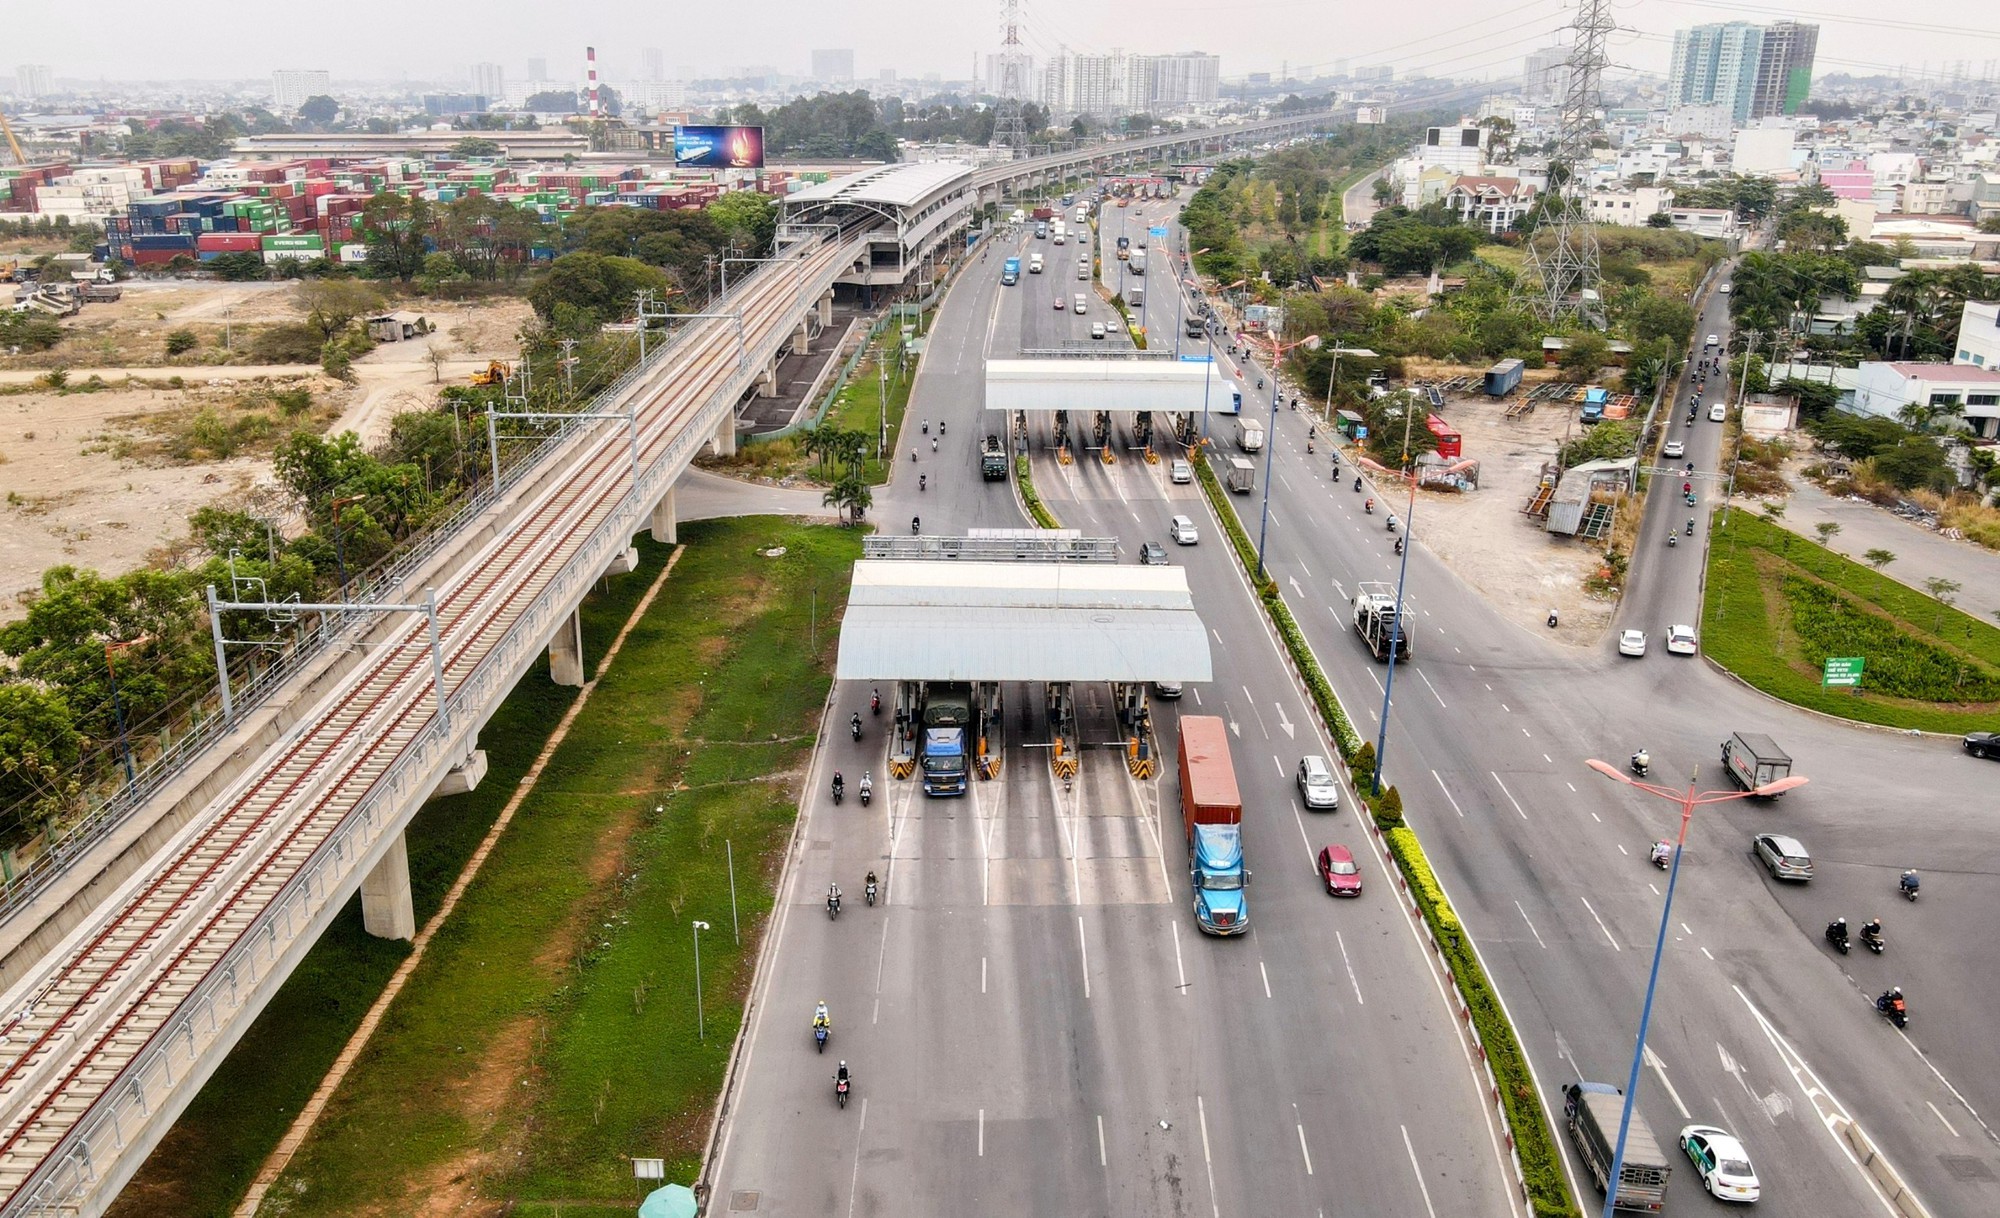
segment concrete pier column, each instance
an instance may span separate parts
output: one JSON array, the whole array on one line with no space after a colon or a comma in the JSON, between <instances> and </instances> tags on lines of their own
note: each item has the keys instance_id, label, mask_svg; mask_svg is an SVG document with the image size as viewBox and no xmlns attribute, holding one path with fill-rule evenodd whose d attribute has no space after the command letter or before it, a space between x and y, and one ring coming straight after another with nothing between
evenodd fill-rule
<instances>
[{"instance_id":1,"label":"concrete pier column","mask_svg":"<svg viewBox=\"0 0 2000 1218\"><path fill-rule=\"evenodd\" d=\"M756 392L760 397L775 397L779 395L779 358L774 354L769 364L760 374L757 379Z\"/></svg>"},{"instance_id":2,"label":"concrete pier column","mask_svg":"<svg viewBox=\"0 0 2000 1218\"><path fill-rule=\"evenodd\" d=\"M554 684L581 687L585 681L580 612L572 611L559 626L549 646L549 658L550 678Z\"/></svg>"},{"instance_id":3,"label":"concrete pier column","mask_svg":"<svg viewBox=\"0 0 2000 1218\"><path fill-rule=\"evenodd\" d=\"M718 456L733 456L737 451L736 418L732 410L719 422L713 443L714 452Z\"/></svg>"},{"instance_id":4,"label":"concrete pier column","mask_svg":"<svg viewBox=\"0 0 2000 1218\"><path fill-rule=\"evenodd\" d=\"M405 836L399 832L387 852L364 879L361 888L364 928L372 936L388 939L411 940L416 932Z\"/></svg>"},{"instance_id":5,"label":"concrete pier column","mask_svg":"<svg viewBox=\"0 0 2000 1218\"><path fill-rule=\"evenodd\" d=\"M823 328L830 326L833 321L833 310L834 296L833 291L829 290L821 296L818 303L819 325Z\"/></svg>"},{"instance_id":6,"label":"concrete pier column","mask_svg":"<svg viewBox=\"0 0 2000 1218\"><path fill-rule=\"evenodd\" d=\"M809 318L802 318L798 324L792 347L794 354L801 355L806 355L810 354L811 333L809 327Z\"/></svg>"},{"instance_id":7,"label":"concrete pier column","mask_svg":"<svg viewBox=\"0 0 2000 1218\"><path fill-rule=\"evenodd\" d=\"M621 575L636 570L638 563L637 547L629 546L612 557L607 567L606 575Z\"/></svg>"},{"instance_id":8,"label":"concrete pier column","mask_svg":"<svg viewBox=\"0 0 2000 1218\"><path fill-rule=\"evenodd\" d=\"M652 511L650 530L653 541L664 544L677 544L676 490L670 486Z\"/></svg>"}]
</instances>

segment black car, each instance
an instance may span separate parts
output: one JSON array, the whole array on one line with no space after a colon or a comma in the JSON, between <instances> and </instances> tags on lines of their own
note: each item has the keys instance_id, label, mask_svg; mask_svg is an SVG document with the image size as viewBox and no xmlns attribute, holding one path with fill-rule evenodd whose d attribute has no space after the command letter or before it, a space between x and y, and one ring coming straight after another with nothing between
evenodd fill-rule
<instances>
[{"instance_id":1,"label":"black car","mask_svg":"<svg viewBox=\"0 0 2000 1218\"><path fill-rule=\"evenodd\" d=\"M1974 732L1966 735L1961 742L1965 751L1975 757L1994 759L2000 759L2000 733L1986 732Z\"/></svg>"},{"instance_id":2,"label":"black car","mask_svg":"<svg viewBox=\"0 0 2000 1218\"><path fill-rule=\"evenodd\" d=\"M1140 551L1140 562L1145 565L1166 565L1168 561L1164 547L1160 543L1152 541L1143 542Z\"/></svg>"}]
</instances>

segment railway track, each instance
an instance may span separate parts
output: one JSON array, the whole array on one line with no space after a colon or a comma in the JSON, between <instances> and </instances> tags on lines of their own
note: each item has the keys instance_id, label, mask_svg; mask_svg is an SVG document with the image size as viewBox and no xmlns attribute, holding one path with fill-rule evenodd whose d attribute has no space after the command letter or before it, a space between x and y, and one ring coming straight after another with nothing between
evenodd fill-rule
<instances>
[{"instance_id":1,"label":"railway track","mask_svg":"<svg viewBox=\"0 0 2000 1218\"><path fill-rule=\"evenodd\" d=\"M356 815L372 807L386 777L402 774L419 743L429 749L477 724L513 680L493 680L496 654L548 592L611 526L641 519L635 475L693 447L687 435L711 401L741 375L737 330L726 320L699 321L654 375L627 393L610 420L636 412L637 470L631 429L606 423L582 429L569 440L565 476L545 481L536 501L437 593L448 724L439 722L425 622L412 617L313 711L182 831L150 870L133 878L8 995L0 1035L0 1213L78 1213L74 1198L98 1183L102 1159L134 1137L105 1106L144 1085L132 1071L168 1037L187 1037L187 1061L202 1061L200 1022L180 1017L191 996L249 983L247 955L268 935L273 947L317 930L291 916L292 906L339 907L361 875ZM730 298L751 344L795 322L800 294L844 254L845 241L817 246L746 281ZM282 930L270 915L286 901ZM198 1078L177 1084L191 1097ZM374 824L378 841L394 826Z\"/></svg>"}]
</instances>

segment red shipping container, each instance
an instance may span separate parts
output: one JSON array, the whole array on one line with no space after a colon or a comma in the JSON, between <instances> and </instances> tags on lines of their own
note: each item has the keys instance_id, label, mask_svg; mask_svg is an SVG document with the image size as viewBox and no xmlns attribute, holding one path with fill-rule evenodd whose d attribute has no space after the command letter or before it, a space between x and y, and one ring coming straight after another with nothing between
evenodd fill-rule
<instances>
[{"instance_id":1,"label":"red shipping container","mask_svg":"<svg viewBox=\"0 0 2000 1218\"><path fill-rule=\"evenodd\" d=\"M197 236L196 247L199 252L261 252L261 235L236 233L205 233Z\"/></svg>"},{"instance_id":2,"label":"red shipping container","mask_svg":"<svg viewBox=\"0 0 2000 1218\"><path fill-rule=\"evenodd\" d=\"M170 264L176 257L195 257L189 250L155 250L133 249L125 259L139 266Z\"/></svg>"}]
</instances>

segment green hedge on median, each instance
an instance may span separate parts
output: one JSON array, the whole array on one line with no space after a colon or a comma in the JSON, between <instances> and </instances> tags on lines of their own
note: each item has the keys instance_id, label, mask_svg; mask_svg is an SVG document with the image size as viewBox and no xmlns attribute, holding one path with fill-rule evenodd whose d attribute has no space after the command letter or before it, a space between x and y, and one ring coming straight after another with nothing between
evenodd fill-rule
<instances>
[{"instance_id":1,"label":"green hedge on median","mask_svg":"<svg viewBox=\"0 0 2000 1218\"><path fill-rule=\"evenodd\" d=\"M1384 830L1384 837L1438 944L1467 1007L1497 1084L1535 1218L1575 1218L1578 1212L1522 1050L1497 995L1480 965L1412 830L1401 825L1401 796L1393 785L1371 800L1358 780L1355 786ZM1335 740L1353 777L1373 770L1373 749L1352 726L1273 579L1256 580L1257 553L1219 482L1204 459L1194 463L1202 487Z\"/></svg>"},{"instance_id":2,"label":"green hedge on median","mask_svg":"<svg viewBox=\"0 0 2000 1218\"><path fill-rule=\"evenodd\" d=\"M1057 529L1062 527L1041 499L1032 482L1029 456L1021 455L1016 458L1016 478L1022 500L1036 526L1045 529Z\"/></svg>"}]
</instances>

